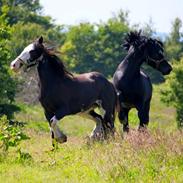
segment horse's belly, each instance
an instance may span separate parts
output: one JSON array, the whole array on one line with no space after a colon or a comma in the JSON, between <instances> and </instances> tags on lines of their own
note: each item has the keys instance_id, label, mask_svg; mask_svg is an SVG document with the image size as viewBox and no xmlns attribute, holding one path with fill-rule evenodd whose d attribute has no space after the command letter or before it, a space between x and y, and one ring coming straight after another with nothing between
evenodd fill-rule
<instances>
[{"instance_id":1,"label":"horse's belly","mask_svg":"<svg viewBox=\"0 0 183 183\"><path fill-rule=\"evenodd\" d=\"M139 99L138 95L137 95L134 93L127 92L127 93L122 91L121 92L118 97L119 97L119 100L122 107L127 108L134 108L136 104Z\"/></svg>"}]
</instances>

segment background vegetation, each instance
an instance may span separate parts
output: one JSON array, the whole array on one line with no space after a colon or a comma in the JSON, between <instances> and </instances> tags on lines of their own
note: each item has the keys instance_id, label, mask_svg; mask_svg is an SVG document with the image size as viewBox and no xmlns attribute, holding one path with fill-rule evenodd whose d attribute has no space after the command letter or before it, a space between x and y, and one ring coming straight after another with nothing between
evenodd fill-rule
<instances>
[{"instance_id":1,"label":"background vegetation","mask_svg":"<svg viewBox=\"0 0 183 183\"><path fill-rule=\"evenodd\" d=\"M126 54L122 47L123 40L128 31L135 29L142 29L144 33L150 36L156 36L156 31L152 28L151 21L142 27L135 25L129 27L128 13L122 10L111 17L108 21L97 24L92 24L88 22L83 22L77 25L56 25L51 17L42 15L42 8L38 0L0 0L0 112L0 162L0 180L4 180L4 182L22 182L24 179L27 182L64 182L182 182L183 178L183 149L182 147L183 141L181 129L183 124L183 35L181 31L182 21L177 17L172 23L172 28L170 34L163 39L165 46L166 56L174 67L173 72L165 80L160 73L145 65L143 67L155 84L154 89L151 111L151 120L148 134L139 134L135 129L138 121L134 110L130 115L130 119L132 130L128 136L121 136L120 124L116 118L116 125L117 131L116 138L109 142L91 144L87 140L87 136L90 132L94 124L90 121L76 116L64 118L61 128L68 133L69 138L69 142L63 145L56 151L51 152L48 147L51 147L48 129L48 124L45 120L42 110L38 103L37 98L38 91L36 74L34 69L27 73L22 73L15 76L9 69L9 64L22 50L27 45L41 35L43 36L49 46L55 47L61 53L60 56L69 69L75 73L89 72L94 70L103 73L106 77L111 78L117 66Z\"/></svg>"}]
</instances>

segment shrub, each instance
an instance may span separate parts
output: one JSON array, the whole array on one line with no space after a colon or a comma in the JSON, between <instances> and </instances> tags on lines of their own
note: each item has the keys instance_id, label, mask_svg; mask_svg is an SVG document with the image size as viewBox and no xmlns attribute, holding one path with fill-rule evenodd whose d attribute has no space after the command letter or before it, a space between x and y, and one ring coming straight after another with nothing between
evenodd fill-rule
<instances>
[{"instance_id":1,"label":"shrub","mask_svg":"<svg viewBox=\"0 0 183 183\"><path fill-rule=\"evenodd\" d=\"M162 101L169 105L173 105L176 109L176 117L178 128L179 128L183 127L183 58L179 61L181 62L176 62L174 61L173 67L173 71L172 72L168 77L165 84L165 89L161 90L162 96Z\"/></svg>"},{"instance_id":2,"label":"shrub","mask_svg":"<svg viewBox=\"0 0 183 183\"><path fill-rule=\"evenodd\" d=\"M6 119L8 118L6 116L2 116L0 119L0 148L3 152L7 152L8 151L10 147L17 147L21 141L28 139L30 138L24 133L23 133L22 129L23 127L18 123L14 123L10 124L10 121Z\"/></svg>"}]
</instances>

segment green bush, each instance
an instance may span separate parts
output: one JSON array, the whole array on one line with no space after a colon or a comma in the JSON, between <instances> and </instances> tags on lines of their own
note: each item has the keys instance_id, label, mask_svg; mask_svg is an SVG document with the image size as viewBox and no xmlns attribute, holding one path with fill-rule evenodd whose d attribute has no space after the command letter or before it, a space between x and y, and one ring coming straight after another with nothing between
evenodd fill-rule
<instances>
[{"instance_id":1,"label":"green bush","mask_svg":"<svg viewBox=\"0 0 183 183\"><path fill-rule=\"evenodd\" d=\"M6 9L4 9L1 7L0 6L1 11L2 11L0 15L0 89L0 118L3 114L7 114L9 118L10 117L11 117L14 110L15 110L15 105L13 108L12 102L14 101L16 90L16 82L10 75L9 64L10 60L11 52L12 49L8 49L7 44L11 37L11 30L10 26L8 26L6 17L7 13Z\"/></svg>"},{"instance_id":2,"label":"green bush","mask_svg":"<svg viewBox=\"0 0 183 183\"><path fill-rule=\"evenodd\" d=\"M173 67L173 71L172 72L168 77L166 81L165 86L166 86L164 90L161 90L162 96L162 101L168 104L169 105L173 105L176 109L176 116L178 128L179 128L183 127L183 58L179 60L181 61L180 62L174 61Z\"/></svg>"},{"instance_id":3,"label":"green bush","mask_svg":"<svg viewBox=\"0 0 183 183\"><path fill-rule=\"evenodd\" d=\"M21 141L29 139L29 138L22 130L23 126L18 123L11 123L8 119L7 121L7 117L5 115L0 118L0 148L3 152L7 152L8 151L10 147L17 147Z\"/></svg>"}]
</instances>

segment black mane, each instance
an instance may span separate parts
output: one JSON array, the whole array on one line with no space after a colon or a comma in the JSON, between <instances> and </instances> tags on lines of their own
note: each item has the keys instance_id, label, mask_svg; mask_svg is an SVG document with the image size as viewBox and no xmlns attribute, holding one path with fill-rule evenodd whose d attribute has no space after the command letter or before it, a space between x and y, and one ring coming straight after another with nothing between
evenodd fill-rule
<instances>
[{"instance_id":1,"label":"black mane","mask_svg":"<svg viewBox=\"0 0 183 183\"><path fill-rule=\"evenodd\" d=\"M48 53L50 60L49 60L51 64L51 65L54 69L55 72L59 74L61 74L61 76L72 77L73 77L73 74L67 70L63 62L58 56L54 55Z\"/></svg>"},{"instance_id":2,"label":"black mane","mask_svg":"<svg viewBox=\"0 0 183 183\"><path fill-rule=\"evenodd\" d=\"M140 46L143 43L147 43L145 42L150 41L159 45L162 49L163 51L163 42L159 40L150 38L141 34L141 30L139 31L131 31L131 32L127 34L126 38L125 38L123 46L126 51L128 51L131 46L136 47Z\"/></svg>"},{"instance_id":3,"label":"black mane","mask_svg":"<svg viewBox=\"0 0 183 183\"><path fill-rule=\"evenodd\" d=\"M134 46L135 47L139 46L142 41L141 31L137 32L139 31L130 31L132 32L128 33L124 41L123 48L124 46L124 49L128 51L130 47L130 46ZM143 37L144 39L144 36Z\"/></svg>"},{"instance_id":4,"label":"black mane","mask_svg":"<svg viewBox=\"0 0 183 183\"><path fill-rule=\"evenodd\" d=\"M55 72L56 73L57 73L63 77L63 76L66 77L72 78L73 76L73 74L67 70L62 60L56 55L56 51L55 50L44 47L44 54L45 52L44 57L49 61Z\"/></svg>"}]
</instances>

